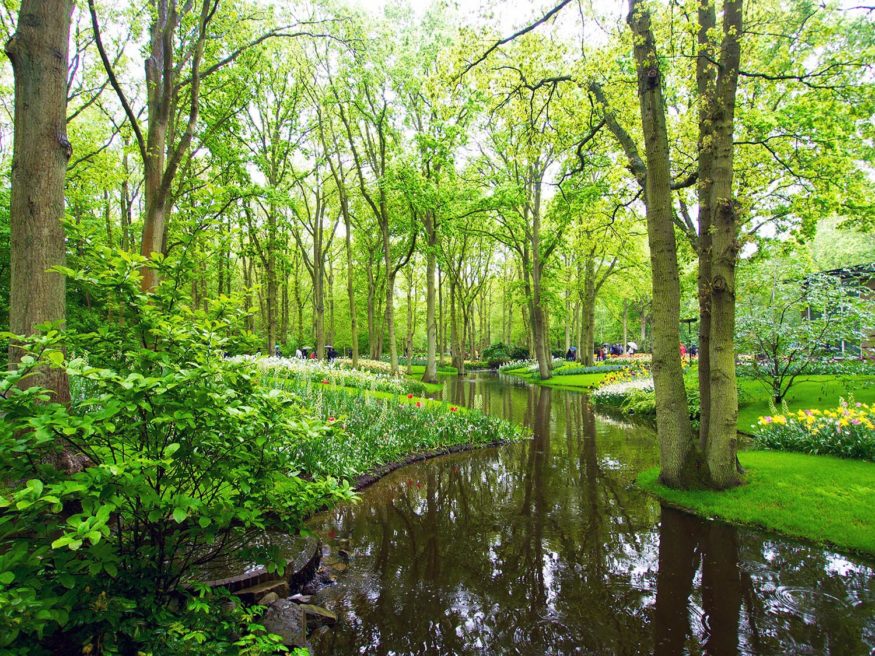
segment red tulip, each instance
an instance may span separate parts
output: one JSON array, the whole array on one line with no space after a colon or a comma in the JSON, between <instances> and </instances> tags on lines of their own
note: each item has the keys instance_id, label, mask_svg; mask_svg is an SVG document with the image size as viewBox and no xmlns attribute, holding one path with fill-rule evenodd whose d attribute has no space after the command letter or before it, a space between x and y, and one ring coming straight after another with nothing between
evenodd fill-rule
<instances>
[{"instance_id":1,"label":"red tulip","mask_svg":"<svg viewBox=\"0 0 875 656\"><path fill-rule=\"evenodd\" d=\"M412 393L408 393L407 396L408 399L412 399L414 395Z\"/></svg>"},{"instance_id":2,"label":"red tulip","mask_svg":"<svg viewBox=\"0 0 875 656\"><path fill-rule=\"evenodd\" d=\"M453 406L451 406L450 409L451 412L455 412L459 409L457 407Z\"/></svg>"}]
</instances>

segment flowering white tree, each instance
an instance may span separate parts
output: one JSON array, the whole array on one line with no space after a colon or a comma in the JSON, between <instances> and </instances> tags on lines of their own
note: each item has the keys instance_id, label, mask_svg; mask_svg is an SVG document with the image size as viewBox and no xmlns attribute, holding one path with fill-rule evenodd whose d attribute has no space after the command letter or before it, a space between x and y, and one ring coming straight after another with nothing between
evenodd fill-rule
<instances>
[{"instance_id":1,"label":"flowering white tree","mask_svg":"<svg viewBox=\"0 0 875 656\"><path fill-rule=\"evenodd\" d=\"M865 279L851 270L785 277L786 270L766 269L758 273L749 283L749 288L759 290L740 303L736 329L739 348L756 356L751 367L753 376L771 389L774 402L780 404L799 377L811 372L814 364L827 358L833 358L843 353L842 344L863 344L875 326L871 290L864 285Z\"/></svg>"}]
</instances>

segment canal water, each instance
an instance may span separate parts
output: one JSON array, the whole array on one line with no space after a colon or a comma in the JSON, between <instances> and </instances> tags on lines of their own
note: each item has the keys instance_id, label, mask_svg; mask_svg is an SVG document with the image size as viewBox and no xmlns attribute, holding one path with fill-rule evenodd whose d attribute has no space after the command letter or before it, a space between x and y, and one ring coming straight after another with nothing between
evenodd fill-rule
<instances>
[{"instance_id":1,"label":"canal water","mask_svg":"<svg viewBox=\"0 0 875 656\"><path fill-rule=\"evenodd\" d=\"M364 491L357 503L347 504L315 517L309 525L345 563L336 569L336 583L320 591L314 601L339 614L337 627L318 636L313 645L317 655L579 654L805 654L866 655L875 649L875 563L758 531L700 519L660 505L633 487L636 472L658 463L654 431L595 414L584 395L521 384L491 373L446 379L446 399L530 426L535 439L517 444L453 455L400 469Z\"/></svg>"}]
</instances>

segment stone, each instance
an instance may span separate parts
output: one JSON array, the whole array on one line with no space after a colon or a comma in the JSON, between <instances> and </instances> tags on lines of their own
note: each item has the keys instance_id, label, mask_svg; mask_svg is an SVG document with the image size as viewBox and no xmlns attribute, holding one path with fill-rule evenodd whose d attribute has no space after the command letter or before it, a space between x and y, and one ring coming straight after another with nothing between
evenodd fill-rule
<instances>
[{"instance_id":1,"label":"stone","mask_svg":"<svg viewBox=\"0 0 875 656\"><path fill-rule=\"evenodd\" d=\"M312 599L312 595L296 594L290 597L289 599L294 602L300 604L309 604Z\"/></svg>"},{"instance_id":2,"label":"stone","mask_svg":"<svg viewBox=\"0 0 875 656\"><path fill-rule=\"evenodd\" d=\"M270 605L261 622L268 632L279 635L286 646L292 647L297 646L302 647L306 645L307 629L307 618L301 606L286 599L282 599Z\"/></svg>"},{"instance_id":3,"label":"stone","mask_svg":"<svg viewBox=\"0 0 875 656\"><path fill-rule=\"evenodd\" d=\"M279 595L275 592L269 592L257 601L259 605L267 606L274 602L278 601L280 599Z\"/></svg>"},{"instance_id":4,"label":"stone","mask_svg":"<svg viewBox=\"0 0 875 656\"><path fill-rule=\"evenodd\" d=\"M289 586L287 581L280 579L257 584L253 586L239 590L235 594L244 604L253 604L257 603L266 595L271 592L276 594L278 598L283 598L288 596L289 592Z\"/></svg>"},{"instance_id":5,"label":"stone","mask_svg":"<svg viewBox=\"0 0 875 656\"><path fill-rule=\"evenodd\" d=\"M312 556L301 566L290 570L291 572L287 579L289 586L291 592L300 592L306 585L312 581L319 568L322 556L322 543L317 541ZM298 562L301 561L299 556Z\"/></svg>"},{"instance_id":6,"label":"stone","mask_svg":"<svg viewBox=\"0 0 875 656\"><path fill-rule=\"evenodd\" d=\"M322 607L310 604L302 604L298 606L304 613L307 626L309 631L313 631L322 626L333 626L337 621L337 615L331 611Z\"/></svg>"}]
</instances>

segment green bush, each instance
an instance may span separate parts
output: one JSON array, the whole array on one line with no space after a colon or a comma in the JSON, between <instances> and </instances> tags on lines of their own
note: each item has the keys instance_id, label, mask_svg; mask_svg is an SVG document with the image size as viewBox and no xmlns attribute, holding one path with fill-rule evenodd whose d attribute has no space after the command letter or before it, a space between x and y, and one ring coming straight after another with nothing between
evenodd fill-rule
<instances>
[{"instance_id":1,"label":"green bush","mask_svg":"<svg viewBox=\"0 0 875 656\"><path fill-rule=\"evenodd\" d=\"M153 296L140 293L138 271L145 261L125 255L111 259L109 272L88 277L67 271L112 318L90 334L50 334L29 341L20 369L0 372L0 464L5 478L0 497L0 648L11 654L55 653L59 647L103 653L208 654L273 653L276 640L257 633L250 610L221 610L223 595L191 584L195 568L232 547L273 570L283 566L277 554L260 547L255 537L267 529L295 532L307 515L327 503L350 496L349 489L328 478L306 481L296 476L295 448L327 432L323 422L312 419L289 394L261 387L255 367L225 360L224 353L233 350L241 315L225 304L204 314L176 305L170 279ZM69 407L51 402L44 390L19 386L40 367L64 367L75 393ZM59 467L60 462L78 462L80 467Z\"/></svg>"}]
</instances>

